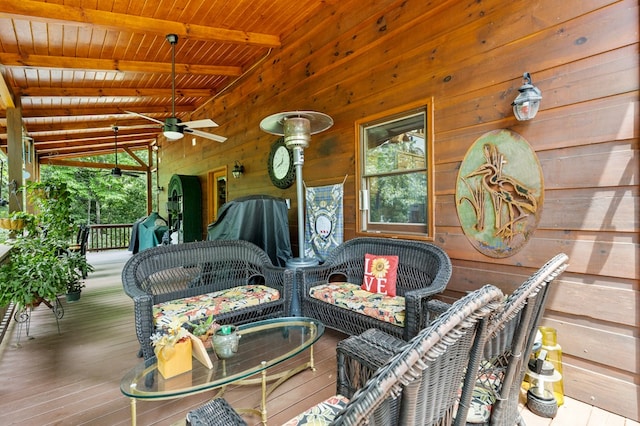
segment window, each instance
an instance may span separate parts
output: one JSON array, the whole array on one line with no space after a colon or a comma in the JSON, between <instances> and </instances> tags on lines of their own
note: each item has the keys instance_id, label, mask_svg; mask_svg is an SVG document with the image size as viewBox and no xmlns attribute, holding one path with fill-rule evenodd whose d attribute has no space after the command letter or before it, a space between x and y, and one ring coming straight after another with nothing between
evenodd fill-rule
<instances>
[{"instance_id":1,"label":"window","mask_svg":"<svg viewBox=\"0 0 640 426\"><path fill-rule=\"evenodd\" d=\"M358 205L359 211L357 227L360 232L383 234L432 239L434 231L433 210L433 174L432 155L433 149L432 100L430 99L404 108L356 121L358 189L359 196Z\"/></svg>"}]
</instances>

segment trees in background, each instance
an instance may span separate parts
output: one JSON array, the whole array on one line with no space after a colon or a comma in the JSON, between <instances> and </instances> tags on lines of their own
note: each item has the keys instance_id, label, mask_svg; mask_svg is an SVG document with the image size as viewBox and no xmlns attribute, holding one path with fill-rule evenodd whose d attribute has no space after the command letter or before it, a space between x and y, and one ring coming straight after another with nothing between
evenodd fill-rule
<instances>
[{"instance_id":1,"label":"trees in background","mask_svg":"<svg viewBox=\"0 0 640 426\"><path fill-rule=\"evenodd\" d=\"M72 223L99 224L114 224L131 223L147 214L146 180L143 176L137 177L128 176L112 177L108 169L96 169L42 165L41 170L41 181L54 180L66 182L70 191L74 196L74 201L70 207Z\"/></svg>"}]
</instances>

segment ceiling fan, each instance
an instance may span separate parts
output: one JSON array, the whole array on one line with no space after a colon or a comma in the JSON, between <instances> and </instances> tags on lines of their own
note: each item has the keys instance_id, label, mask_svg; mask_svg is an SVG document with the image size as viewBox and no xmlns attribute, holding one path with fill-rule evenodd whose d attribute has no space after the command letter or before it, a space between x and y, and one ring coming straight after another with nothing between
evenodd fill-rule
<instances>
[{"instance_id":1,"label":"ceiling fan","mask_svg":"<svg viewBox=\"0 0 640 426\"><path fill-rule=\"evenodd\" d=\"M133 177L140 177L137 173L122 171L118 166L118 149L117 142L118 126L111 126L114 132L115 152L115 167L111 169L110 175L114 177L119 178L125 175Z\"/></svg>"},{"instance_id":2,"label":"ceiling fan","mask_svg":"<svg viewBox=\"0 0 640 426\"><path fill-rule=\"evenodd\" d=\"M219 142L223 142L228 138L199 130L198 128L216 127L218 126L212 119L204 119L186 122L182 122L175 114L175 47L179 37L175 34L167 34L166 38L172 46L172 116L162 121L144 115L136 112L126 111L128 113L133 114L162 125L163 134L167 139L176 140L183 138L185 133L189 133L201 137Z\"/></svg>"}]
</instances>

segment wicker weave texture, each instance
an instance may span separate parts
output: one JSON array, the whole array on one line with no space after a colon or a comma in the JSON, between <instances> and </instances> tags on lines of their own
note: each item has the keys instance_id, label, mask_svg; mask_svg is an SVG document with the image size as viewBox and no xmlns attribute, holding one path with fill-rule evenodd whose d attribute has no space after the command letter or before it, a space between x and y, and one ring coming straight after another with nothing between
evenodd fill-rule
<instances>
[{"instance_id":1,"label":"wicker weave texture","mask_svg":"<svg viewBox=\"0 0 640 426\"><path fill-rule=\"evenodd\" d=\"M561 253L551 259L531 276L506 299L503 309L496 313L489 323L489 339L484 349L485 368L481 369L478 375L478 381L486 387L495 391L497 399L491 412L490 425L510 426L521 423L518 407L518 400L522 381L525 374L528 357L532 349L536 332L543 314L551 283L567 268L568 255ZM482 377L500 377L501 386L496 389L489 383L483 383Z\"/></svg>"},{"instance_id":2,"label":"wicker weave texture","mask_svg":"<svg viewBox=\"0 0 640 426\"><path fill-rule=\"evenodd\" d=\"M170 301L253 283L263 283L280 291L280 300L236 310L218 315L216 321L223 324L241 324L254 321L288 315L290 311L293 283L293 272L280 267L273 266L269 257L262 249L252 243L240 240L216 240L155 247L136 254L123 266L122 279L124 292L134 300L135 327L144 358L149 359L154 355L149 336L154 332L153 307L157 303Z\"/></svg>"},{"instance_id":3,"label":"wicker weave texture","mask_svg":"<svg viewBox=\"0 0 640 426\"><path fill-rule=\"evenodd\" d=\"M317 267L303 268L296 271L296 280L301 303L302 315L318 319L328 327L336 329L350 335L359 334L370 328L377 328L407 341L427 325L427 304L432 296L444 290L451 276L452 268L448 255L439 247L429 243L397 239L363 237L349 240L339 246L332 252L323 265ZM364 275L364 260L367 253L375 255L397 255L399 259L396 287L398 295L405 297L405 326L401 327L311 298L309 294L310 288L321 283L339 280L357 284L362 283Z\"/></svg>"},{"instance_id":4,"label":"wicker weave texture","mask_svg":"<svg viewBox=\"0 0 640 426\"><path fill-rule=\"evenodd\" d=\"M492 315L487 325L487 340L485 344L472 351L469 365L479 365L477 377L472 373L466 378L460 402L460 412L464 413L468 408L473 388L477 384L495 391L497 400L490 421L492 425L511 426L520 422L517 403L521 385L524 375L526 357L518 355L530 353L535 333L543 313L550 283L566 269L568 257L564 254L558 254L533 274L509 296ZM401 340L392 337L379 330L369 330L363 334L349 337L338 344L337 351L337 391L349 397L366 382L386 361L403 347ZM444 303L437 301L431 301L428 309L433 312L442 312L448 309ZM495 389L496 376L502 386ZM464 424L463 415L456 424Z\"/></svg>"},{"instance_id":5,"label":"wicker weave texture","mask_svg":"<svg viewBox=\"0 0 640 426\"><path fill-rule=\"evenodd\" d=\"M500 290L493 286L488 285L459 300L429 326L408 342L380 368L353 396L345 408L336 417L330 425L368 425L403 426L446 425L451 424L459 386L468 366L469 354L475 343L484 341L484 335L477 334L484 319L499 306L503 296ZM218 415L219 411L232 409L221 399L216 399L204 405L211 416ZM210 425L216 424L216 417L207 417Z\"/></svg>"},{"instance_id":6,"label":"wicker weave texture","mask_svg":"<svg viewBox=\"0 0 640 426\"><path fill-rule=\"evenodd\" d=\"M235 412L225 399L221 398L217 398L191 411L187 415L186 422L188 426L243 426L247 424L240 415Z\"/></svg>"},{"instance_id":7,"label":"wicker weave texture","mask_svg":"<svg viewBox=\"0 0 640 426\"><path fill-rule=\"evenodd\" d=\"M477 336L476 332L483 319L496 309L502 297L501 290L489 285L469 294L452 305L452 307L406 344L369 379L363 387L356 392L345 409L334 420L335 425L351 425L372 423L374 418L388 425L438 425L451 423L460 385L468 365L470 351L475 343L483 340L484 336ZM399 410L390 410L391 402L394 397L400 398Z\"/></svg>"},{"instance_id":8,"label":"wicker weave texture","mask_svg":"<svg viewBox=\"0 0 640 426\"><path fill-rule=\"evenodd\" d=\"M376 371L405 346L407 342L378 329L370 329L359 335L353 335L339 342L336 348L337 364L337 372L336 389L337 393L350 398L374 375Z\"/></svg>"}]
</instances>

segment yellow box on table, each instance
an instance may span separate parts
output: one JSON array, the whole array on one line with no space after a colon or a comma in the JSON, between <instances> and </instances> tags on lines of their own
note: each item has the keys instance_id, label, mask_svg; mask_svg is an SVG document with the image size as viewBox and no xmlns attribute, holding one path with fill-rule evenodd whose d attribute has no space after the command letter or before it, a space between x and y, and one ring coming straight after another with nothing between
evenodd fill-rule
<instances>
[{"instance_id":1,"label":"yellow box on table","mask_svg":"<svg viewBox=\"0 0 640 426\"><path fill-rule=\"evenodd\" d=\"M169 347L165 347L157 353L158 369L161 374L165 379L170 378L185 372L192 370L192 343L191 339L187 339Z\"/></svg>"}]
</instances>

